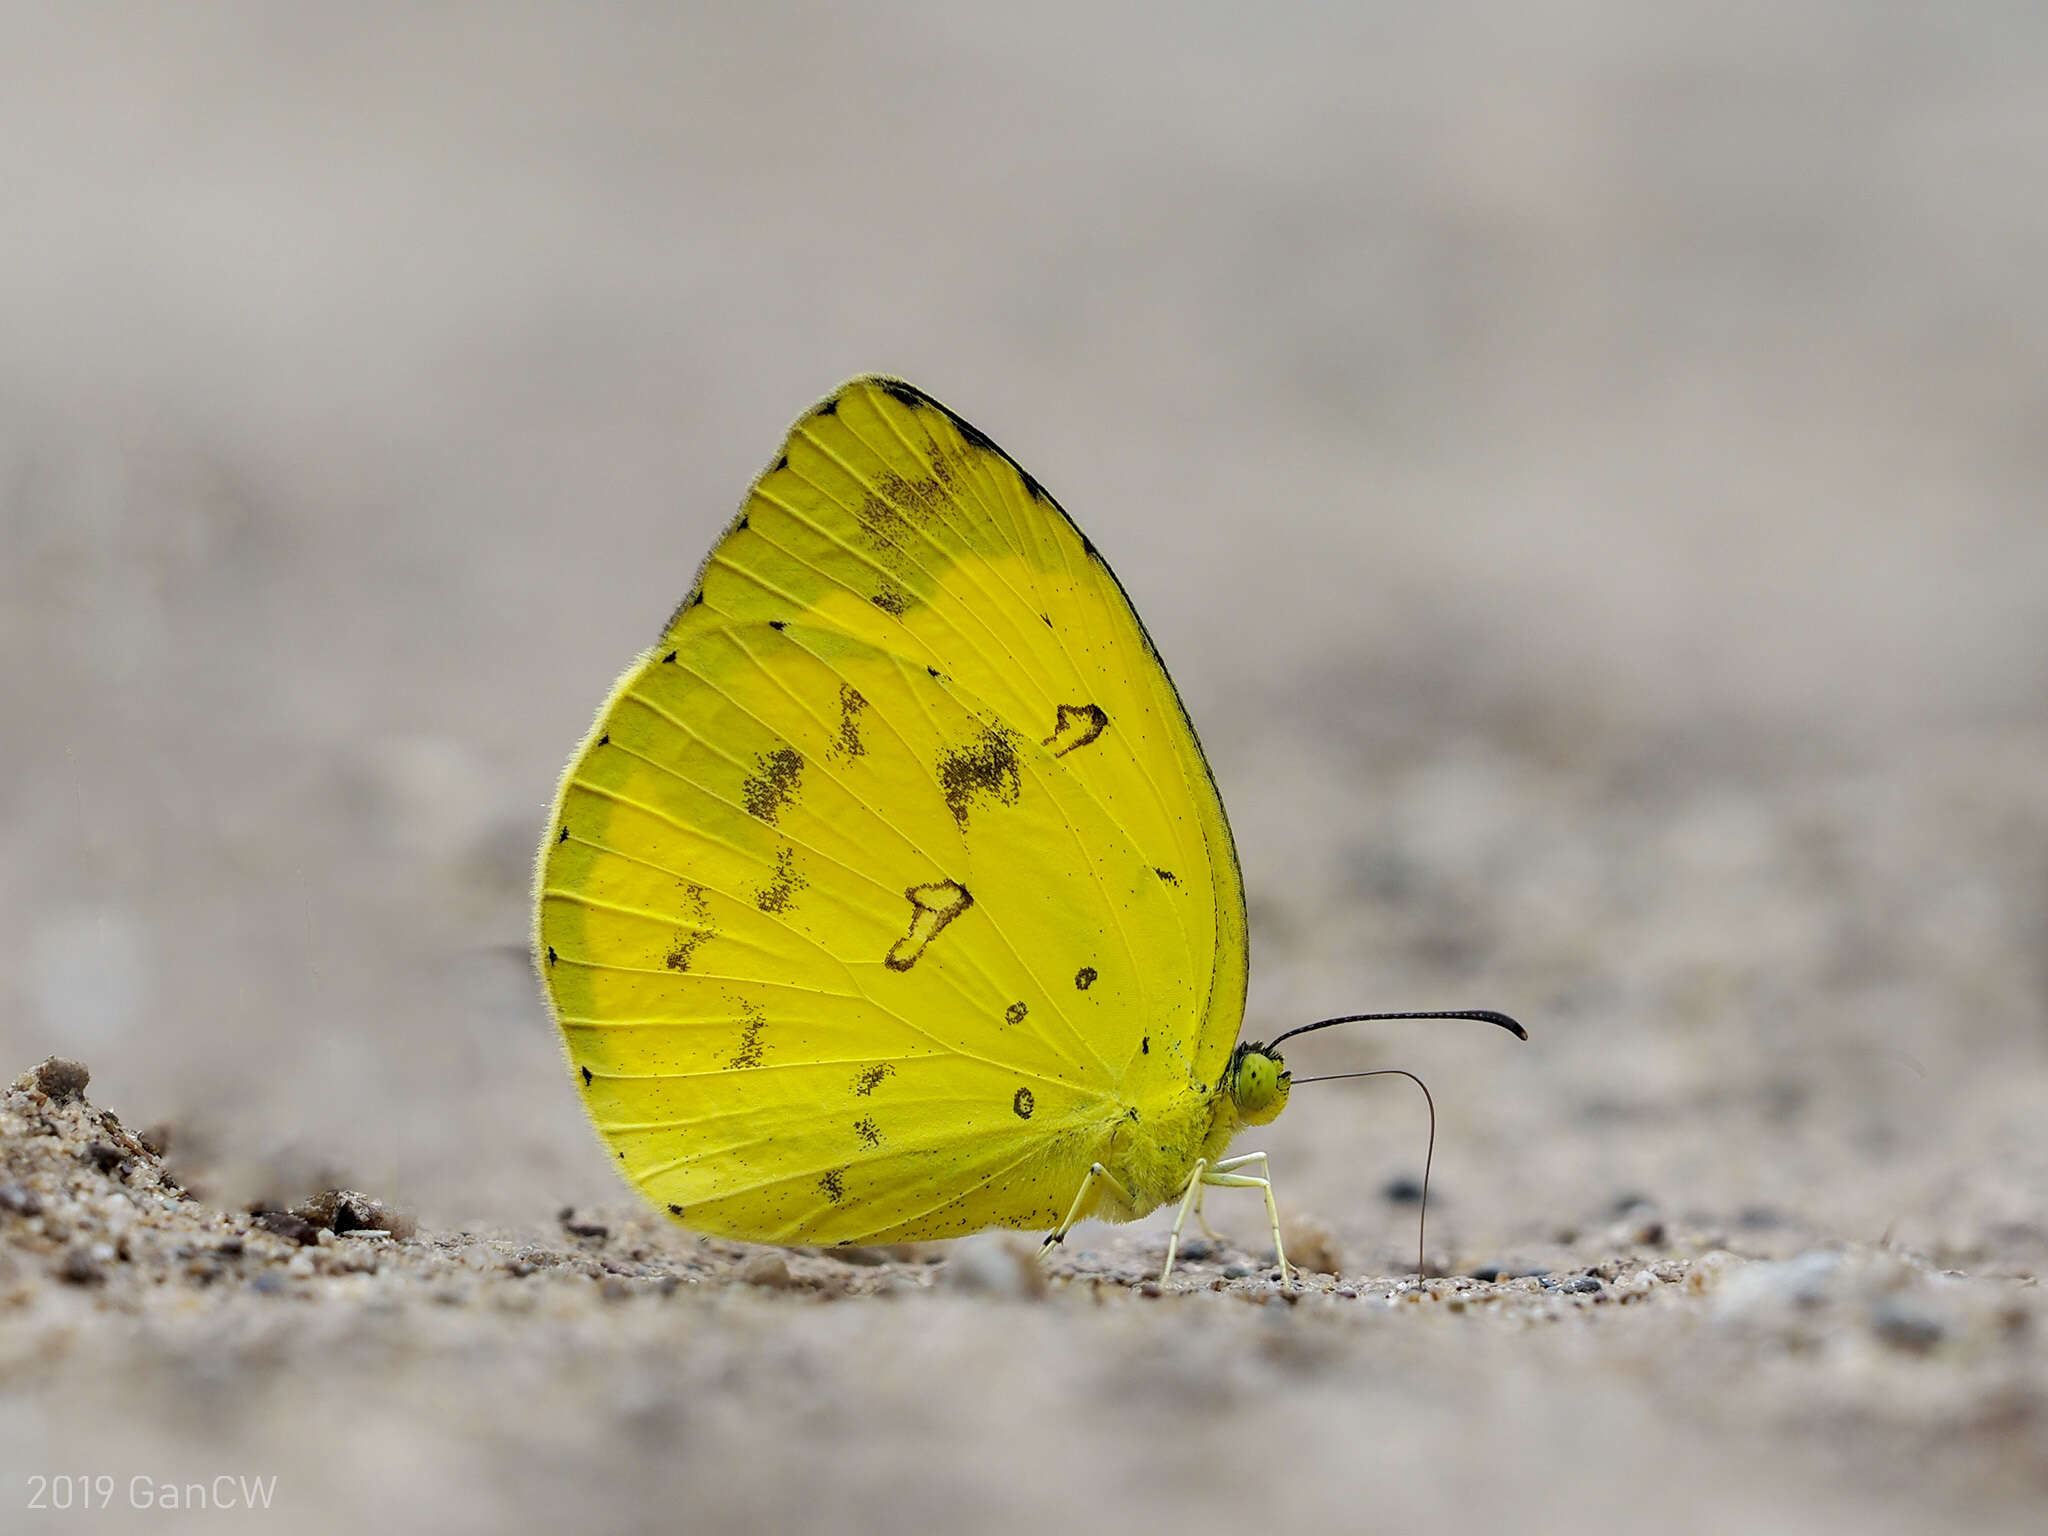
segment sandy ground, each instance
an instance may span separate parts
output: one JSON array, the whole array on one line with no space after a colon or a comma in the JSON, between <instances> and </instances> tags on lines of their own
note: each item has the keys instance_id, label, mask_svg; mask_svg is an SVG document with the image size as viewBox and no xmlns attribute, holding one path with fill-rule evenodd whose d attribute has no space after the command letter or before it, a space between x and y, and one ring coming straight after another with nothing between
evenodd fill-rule
<instances>
[{"instance_id":1,"label":"sandy ground","mask_svg":"<svg viewBox=\"0 0 2048 1536\"><path fill-rule=\"evenodd\" d=\"M1528 7L882 10L440 7L398 23L321 8L13 8L0 15L0 799L0 1068L29 1074L0 1096L0 1510L55 1527L54 1477L110 1480L92 1524L219 1526L228 1510L164 1510L160 1488L275 1476L274 1516L303 1528L1258 1528L2027 1530L2048 1497L2048 722L2047 372L2048 26L2023 8L1587 4ZM612 676L660 621L790 416L844 375L899 371L985 427L1060 496L1119 570L1188 696L1237 827L1252 904L1252 1035L1345 1009L1489 1004L1525 1018L1528 1046L1476 1025L1317 1036L1298 1068L1415 1067L1441 1109L1427 1283L1411 1273L1424 1116L1398 1081L1306 1088L1261 1141L1316 1275L1290 1299L1270 1280L1256 1201L1213 1203L1227 1241L1150 1295L1164 1227L1086 1228L1038 1284L1002 1239L904 1254L777 1254L702 1243L637 1211L584 1128L523 954L529 857L557 770Z\"/></svg>"}]
</instances>

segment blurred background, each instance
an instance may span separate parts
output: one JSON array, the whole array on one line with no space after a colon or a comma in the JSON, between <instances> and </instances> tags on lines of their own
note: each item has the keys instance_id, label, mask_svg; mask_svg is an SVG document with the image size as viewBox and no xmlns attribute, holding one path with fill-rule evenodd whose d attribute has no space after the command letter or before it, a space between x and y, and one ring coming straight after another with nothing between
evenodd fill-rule
<instances>
[{"instance_id":1,"label":"blurred background","mask_svg":"<svg viewBox=\"0 0 2048 1536\"><path fill-rule=\"evenodd\" d=\"M0 1065L74 1054L129 1124L170 1120L195 1179L224 1202L319 1168L448 1223L523 1222L623 1194L584 1127L524 958L530 860L557 772L614 675L654 633L791 417L849 373L891 370L944 399L1035 471L1115 564L1175 672L1236 822L1253 914L1252 1034L1351 1009L1494 1005L1530 1023L1532 1045L1459 1024L1303 1042L1298 1070L1398 1064L1426 1072L1442 1112L1434 1241L1446 1263L1509 1262L1641 1201L1706 1230L1895 1239L1952 1264L2037 1266L2048 1254L2048 297L2048 12L2025 4L1120 5L8 6L0 15L0 850ZM1371 1082L1304 1091L1267 1138L1282 1199L1322 1217L1360 1264L1408 1268L1413 1214L1382 1186L1419 1171L1424 1120L1410 1089ZM1260 1216L1216 1200L1218 1220L1249 1241Z\"/></svg>"}]
</instances>

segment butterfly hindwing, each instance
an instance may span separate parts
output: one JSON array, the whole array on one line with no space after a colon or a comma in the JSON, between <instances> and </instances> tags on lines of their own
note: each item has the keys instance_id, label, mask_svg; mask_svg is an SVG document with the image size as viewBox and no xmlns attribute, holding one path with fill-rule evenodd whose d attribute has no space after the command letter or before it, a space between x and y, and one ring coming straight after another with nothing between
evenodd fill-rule
<instances>
[{"instance_id":1,"label":"butterfly hindwing","mask_svg":"<svg viewBox=\"0 0 2048 1536\"><path fill-rule=\"evenodd\" d=\"M628 1176L697 1229L795 1242L886 1240L1054 1221L1107 1136L1153 1084L1215 1077L1235 1038L1243 991L1242 895L1223 814L1177 697L1113 576L1051 500L981 435L908 386L871 378L847 385L794 427L658 644L618 684L565 780L541 868L540 960L589 1108Z\"/></svg>"}]
</instances>

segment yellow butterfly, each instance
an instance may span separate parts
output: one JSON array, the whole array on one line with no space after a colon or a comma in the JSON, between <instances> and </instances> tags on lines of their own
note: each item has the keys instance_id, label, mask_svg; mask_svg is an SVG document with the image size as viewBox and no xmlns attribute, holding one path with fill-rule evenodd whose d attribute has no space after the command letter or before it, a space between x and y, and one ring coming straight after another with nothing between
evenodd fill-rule
<instances>
[{"instance_id":1,"label":"yellow butterfly","mask_svg":"<svg viewBox=\"0 0 2048 1536\"><path fill-rule=\"evenodd\" d=\"M1048 1245L1084 1216L1130 1221L1178 1199L1173 1241L1205 1185L1261 1189L1286 1278L1265 1154L1224 1155L1241 1127L1269 1122L1286 1105L1291 1079L1275 1046L1238 1042L1248 967L1243 888L1226 816L1189 719L1150 639L1108 564L1043 488L977 429L905 382L866 376L844 385L796 423L655 644L619 679L561 781L538 863L535 956L586 1107L628 1179L681 1223L708 1234L783 1244L880 1243L950 1237L994 1226L1049 1228Z\"/></svg>"}]
</instances>

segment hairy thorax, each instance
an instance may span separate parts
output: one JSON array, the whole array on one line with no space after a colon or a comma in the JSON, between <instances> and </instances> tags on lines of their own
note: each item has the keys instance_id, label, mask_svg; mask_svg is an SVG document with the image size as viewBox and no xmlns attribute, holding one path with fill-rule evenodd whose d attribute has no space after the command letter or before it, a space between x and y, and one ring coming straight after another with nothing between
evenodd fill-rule
<instances>
[{"instance_id":1,"label":"hairy thorax","mask_svg":"<svg viewBox=\"0 0 2048 1536\"><path fill-rule=\"evenodd\" d=\"M1201 1092L1192 1081L1170 1096L1125 1106L1122 1118L1109 1131L1106 1150L1098 1155L1105 1168L1131 1197L1128 1205L1108 1192L1093 1214L1109 1221L1133 1221L1182 1196L1198 1159L1216 1160L1241 1128L1229 1094L1216 1088Z\"/></svg>"}]
</instances>

